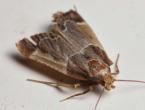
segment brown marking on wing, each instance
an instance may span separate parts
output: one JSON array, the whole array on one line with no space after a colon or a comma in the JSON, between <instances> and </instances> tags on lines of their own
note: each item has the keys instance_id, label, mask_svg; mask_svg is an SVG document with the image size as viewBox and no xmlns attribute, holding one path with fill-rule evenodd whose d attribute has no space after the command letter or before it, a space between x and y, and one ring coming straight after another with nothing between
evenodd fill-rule
<instances>
[{"instance_id":1,"label":"brown marking on wing","mask_svg":"<svg viewBox=\"0 0 145 110\"><path fill-rule=\"evenodd\" d=\"M70 11L63 13L65 12L58 12L53 15L53 19L54 17L53 21L56 22L63 22L67 20L69 20L77 22L83 22L84 21L82 17L75 11L74 10L70 10Z\"/></svg>"},{"instance_id":2,"label":"brown marking on wing","mask_svg":"<svg viewBox=\"0 0 145 110\"><path fill-rule=\"evenodd\" d=\"M92 77L98 76L97 75L101 69L102 70L106 68L107 66L108 68L108 65L104 63L100 63L100 62L94 59L92 61L91 59L88 63L89 69L91 74L89 75Z\"/></svg>"},{"instance_id":3,"label":"brown marking on wing","mask_svg":"<svg viewBox=\"0 0 145 110\"><path fill-rule=\"evenodd\" d=\"M101 49L98 47L94 47L95 52L99 55L102 60L109 65L109 66L113 64L113 63L108 57L105 51Z\"/></svg>"},{"instance_id":4,"label":"brown marking on wing","mask_svg":"<svg viewBox=\"0 0 145 110\"><path fill-rule=\"evenodd\" d=\"M31 42L27 39L25 38L21 40L17 43L16 44L16 45L18 49L22 54L23 55L27 57L28 57L36 50L36 46Z\"/></svg>"}]
</instances>

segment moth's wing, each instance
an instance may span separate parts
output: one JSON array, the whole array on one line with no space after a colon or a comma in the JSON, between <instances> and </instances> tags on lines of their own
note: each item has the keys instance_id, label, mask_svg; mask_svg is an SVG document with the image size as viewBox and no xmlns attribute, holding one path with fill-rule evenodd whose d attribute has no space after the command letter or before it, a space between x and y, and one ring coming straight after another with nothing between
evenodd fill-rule
<instances>
[{"instance_id":1,"label":"moth's wing","mask_svg":"<svg viewBox=\"0 0 145 110\"><path fill-rule=\"evenodd\" d=\"M55 70L63 73L65 69L65 67L63 63L55 62L50 55L43 52L39 49L38 45L35 45L33 42L26 38L23 39L16 43L16 45L20 53L25 57L29 59L38 62L36 63L41 63L47 66L53 68L51 69L55 69ZM42 34L36 34L38 35L34 35L34 36L38 36Z\"/></svg>"},{"instance_id":2,"label":"moth's wing","mask_svg":"<svg viewBox=\"0 0 145 110\"><path fill-rule=\"evenodd\" d=\"M103 48L101 44L97 39L95 35L91 29L84 20L76 11L71 10L65 13L59 12L55 14L54 15L54 23L51 27L48 33L41 33L30 37L32 41L31 41L25 38L26 39L23 39L17 43L17 46L20 52L29 59L33 60L46 65L47 66L60 72L71 77L73 77L76 79L83 80L87 80L82 74L68 73L68 66L69 58L77 53L81 52L81 50L85 48L89 45L91 44L96 46L100 48L100 49L104 49ZM105 55L105 58L108 59L107 55ZM104 53L103 56L104 58ZM111 65L111 60L110 63ZM33 40L33 44L32 42Z\"/></svg>"},{"instance_id":3,"label":"moth's wing","mask_svg":"<svg viewBox=\"0 0 145 110\"><path fill-rule=\"evenodd\" d=\"M92 44L97 46L101 48L102 49L104 49L102 45L93 31L88 24L81 16L77 11L71 10L69 11L64 13L62 12L58 12L54 14L54 19L53 21L59 24L60 28L60 29L64 30L62 29L66 29L71 25L67 22L72 21L73 21L78 29L78 31L79 29L82 35L83 35L83 39L86 39L89 43L93 43Z\"/></svg>"},{"instance_id":4,"label":"moth's wing","mask_svg":"<svg viewBox=\"0 0 145 110\"><path fill-rule=\"evenodd\" d=\"M76 46L76 50L75 47L73 48L74 52L74 54L69 57L68 66L67 66L70 73L68 74L72 74L73 71L74 75L74 76L78 74L83 76L84 77L88 78L94 76L96 76L98 72L104 70L106 67L108 72L109 72L109 66L112 65L112 61L110 60L103 47L97 38L93 31L83 18L75 11L71 10L65 13L61 12L54 14L54 19L53 21L57 23L61 31L62 32L69 38L72 43L73 41L74 46ZM94 62L94 58L95 59L97 71L95 71L95 75L91 75L89 68L90 69L88 62L90 62L92 59ZM87 56L89 56L92 58L87 58ZM88 53L83 53L86 51ZM72 42L71 40L72 38ZM102 63L99 63L100 62Z\"/></svg>"},{"instance_id":5,"label":"moth's wing","mask_svg":"<svg viewBox=\"0 0 145 110\"><path fill-rule=\"evenodd\" d=\"M66 41L65 40L56 29L52 30L48 33L42 33L31 36L31 40L25 38L19 41L16 45L21 54L27 58L41 64L46 65L46 66L51 68L63 74L76 79L81 80L86 80L86 79L79 75L74 75L76 76L67 73L67 65L68 55L73 53L73 51Z\"/></svg>"}]
</instances>

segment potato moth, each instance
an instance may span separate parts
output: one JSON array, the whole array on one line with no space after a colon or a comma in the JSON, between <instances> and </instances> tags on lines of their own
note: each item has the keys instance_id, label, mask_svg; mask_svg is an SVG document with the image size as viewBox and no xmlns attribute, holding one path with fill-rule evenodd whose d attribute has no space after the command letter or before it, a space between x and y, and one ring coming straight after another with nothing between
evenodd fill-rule
<instances>
[{"instance_id":1,"label":"potato moth","mask_svg":"<svg viewBox=\"0 0 145 110\"><path fill-rule=\"evenodd\" d=\"M144 83L144 81L128 80L120 80L115 78L116 75L118 75L119 71L117 64L119 56L119 54L114 64L115 70L113 73L110 68L110 67L113 63L109 58L102 45L98 39L93 31L87 23L80 15L77 11L73 10L70 10L66 12L58 12L53 15L52 25L51 26L48 32L33 35L29 38L32 40L25 38L16 43L16 45L21 54L27 58L37 62L38 63L43 64L65 75L73 78L77 80L86 81L88 82L88 86L86 90L81 93L76 94L66 98L63 101L73 97L87 93L98 85L102 85L103 89L98 99L97 103L95 107L95 109L101 97L104 90L110 90L114 87L113 83L116 81L120 81L137 82ZM61 83L56 83L50 82L40 81L29 79L29 81L31 81L48 84L49 85L58 86L71 87L78 88L76 87L81 87L81 84L73 84L73 85Z\"/></svg>"}]
</instances>

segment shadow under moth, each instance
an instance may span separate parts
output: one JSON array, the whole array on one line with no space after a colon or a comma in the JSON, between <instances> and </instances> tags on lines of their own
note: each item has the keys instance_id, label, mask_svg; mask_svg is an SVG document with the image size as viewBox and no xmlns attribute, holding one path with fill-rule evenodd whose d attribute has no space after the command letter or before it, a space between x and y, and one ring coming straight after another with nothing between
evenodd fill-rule
<instances>
[{"instance_id":1,"label":"shadow under moth","mask_svg":"<svg viewBox=\"0 0 145 110\"><path fill-rule=\"evenodd\" d=\"M31 36L30 39L25 38L16 43L16 45L21 54L25 57L36 62L37 63L43 64L65 75L80 81L85 81L89 84L86 86L86 90L61 100L62 101L69 99L73 97L85 94L92 90L93 90L97 87L96 86L100 85L102 86L102 90L100 95L95 106L95 110L101 97L105 89L106 90L110 90L115 87L113 84L114 82L119 81L134 82L145 83L144 81L116 79L116 75L120 74L119 73L119 70L117 64L119 56L120 55L118 55L114 64L114 71L112 71L110 67L113 63L109 58L103 47L93 31L83 18L80 15L76 10L69 10L71 11L63 12L56 12L53 16L52 24L50 27L48 32L37 34ZM27 80L31 81L41 83L57 87L63 86L64 87L70 87L75 88L82 87L82 84L78 83L74 84L68 84L61 82L53 82L41 81L30 79Z\"/></svg>"}]
</instances>

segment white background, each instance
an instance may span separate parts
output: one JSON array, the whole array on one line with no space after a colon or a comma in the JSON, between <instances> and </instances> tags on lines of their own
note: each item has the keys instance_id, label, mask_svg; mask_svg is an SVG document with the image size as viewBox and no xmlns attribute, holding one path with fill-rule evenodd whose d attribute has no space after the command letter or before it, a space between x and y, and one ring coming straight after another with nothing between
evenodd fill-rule
<instances>
[{"instance_id":1,"label":"white background","mask_svg":"<svg viewBox=\"0 0 145 110\"><path fill-rule=\"evenodd\" d=\"M51 20L51 15L55 12L61 10L66 11L73 8L74 4L77 8L77 9L90 25L93 29L104 46L108 54L113 61L118 53L120 53L120 58L119 62L120 72L119 78L130 79L145 80L145 0L0 0L0 110L93 110L98 96L98 94L91 92L83 96L77 97L68 101L60 103L59 100L76 92L82 91L79 89L75 89L77 90L63 88L63 92L59 91L55 88L39 84L28 82L26 80L27 78L31 78L35 79L53 81L49 78L34 69L28 67L19 60L18 56L20 56L15 46L16 42L24 37L28 37L33 34L46 31L49 24ZM145 84L127 83L116 83L116 88L113 90L104 94L101 100L97 109L98 110L145 110Z\"/></svg>"}]
</instances>

